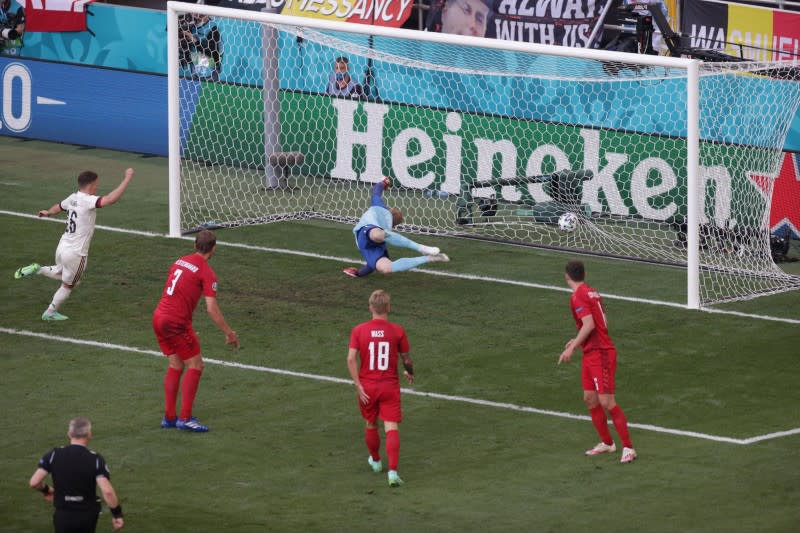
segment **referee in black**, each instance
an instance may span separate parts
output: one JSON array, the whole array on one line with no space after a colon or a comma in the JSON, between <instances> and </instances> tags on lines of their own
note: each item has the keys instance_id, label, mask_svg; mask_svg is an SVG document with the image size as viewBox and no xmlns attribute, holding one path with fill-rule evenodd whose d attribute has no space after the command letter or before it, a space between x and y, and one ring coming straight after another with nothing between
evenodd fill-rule
<instances>
[{"instance_id":1,"label":"referee in black","mask_svg":"<svg viewBox=\"0 0 800 533\"><path fill-rule=\"evenodd\" d=\"M101 508L100 501L96 494L96 486L100 487L103 498L109 507L112 515L112 526L116 532L124 526L122 510L114 489L110 482L110 475L103 457L87 447L92 436L91 429L91 422L85 418L78 417L70 421L67 435L70 440L70 445L51 449L39 461L39 465L29 482L31 488L42 493L46 499L53 501L55 509L53 521L56 533L94 533ZM48 486L44 481L48 474L52 476L54 487Z\"/></svg>"}]
</instances>

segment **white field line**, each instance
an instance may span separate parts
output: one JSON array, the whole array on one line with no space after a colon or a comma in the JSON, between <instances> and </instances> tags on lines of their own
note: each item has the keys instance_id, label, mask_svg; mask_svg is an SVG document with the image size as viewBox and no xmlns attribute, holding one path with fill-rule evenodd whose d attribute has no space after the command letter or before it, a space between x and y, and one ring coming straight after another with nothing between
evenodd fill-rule
<instances>
[{"instance_id":1,"label":"white field line","mask_svg":"<svg viewBox=\"0 0 800 533\"><path fill-rule=\"evenodd\" d=\"M404 394L495 408L577 420L591 421L589 416L506 403L402 388ZM629 427L649 431L725 443L743 445L800 434L800 428L742 439L668 428L647 424L629 423ZM164 356L157 351L103 342L79 339L10 328L0 327L0 333L37 338L46 340L101 348L111 350L131 352L159 357ZM226 361L204 358L204 363L239 369L269 373L348 385L352 385L351 380L341 378Z\"/></svg>"},{"instance_id":2,"label":"white field line","mask_svg":"<svg viewBox=\"0 0 800 533\"><path fill-rule=\"evenodd\" d=\"M570 288L479 275L458 273L439 270L430 270L422 268L416 268L413 272L459 279L501 284L562 292L571 292ZM288 249L274 248L222 241L217 242L221 245L236 248L282 254L299 256L351 264L356 263L362 263L361 259L339 257ZM698 311L714 314L719 314L800 325L800 319L796 319L746 313L729 310L704 308ZM609 300L617 300L683 309L687 308L685 304L610 294L603 292L603 298ZM97 229L146 237L172 238L165 234L99 225ZM35 215L4 210L0 210L0 215L6 215L62 223L64 220L47 218L40 219ZM178 239L193 241L194 237L178 237Z\"/></svg>"}]
</instances>

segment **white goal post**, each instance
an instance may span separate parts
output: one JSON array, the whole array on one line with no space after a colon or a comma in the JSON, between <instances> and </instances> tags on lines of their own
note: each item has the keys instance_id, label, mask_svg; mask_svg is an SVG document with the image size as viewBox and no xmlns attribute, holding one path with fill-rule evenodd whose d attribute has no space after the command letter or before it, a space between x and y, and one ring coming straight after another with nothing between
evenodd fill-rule
<instances>
[{"instance_id":1,"label":"white goal post","mask_svg":"<svg viewBox=\"0 0 800 533\"><path fill-rule=\"evenodd\" d=\"M172 236L210 226L234 226L313 217L352 224L369 203L369 186L388 174L394 183L386 202L404 209L406 222L399 231L473 237L681 266L687 268L686 304L692 308L800 288L800 279L782 272L770 258L768 212L786 133L800 103L800 80L796 71L776 63L703 63L697 60L542 45L388 28L168 1L169 231ZM218 30L217 42L189 43L181 37L188 24L208 24L205 18L187 20L184 15L206 15ZM567 210L579 216L578 228L570 233L559 231L556 221Z\"/></svg>"}]
</instances>

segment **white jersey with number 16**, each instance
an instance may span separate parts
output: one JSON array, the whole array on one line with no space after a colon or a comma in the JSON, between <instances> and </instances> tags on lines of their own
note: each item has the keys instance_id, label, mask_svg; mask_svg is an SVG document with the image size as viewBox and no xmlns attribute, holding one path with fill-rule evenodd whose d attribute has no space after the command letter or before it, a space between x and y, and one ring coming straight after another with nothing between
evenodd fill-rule
<instances>
[{"instance_id":1,"label":"white jersey with number 16","mask_svg":"<svg viewBox=\"0 0 800 533\"><path fill-rule=\"evenodd\" d=\"M96 209L100 207L101 197L78 191L72 194L60 203L61 208L67 213L66 227L60 241L59 247L63 249L65 247L71 251L82 256L87 256L91 240L95 229L96 217Z\"/></svg>"}]
</instances>

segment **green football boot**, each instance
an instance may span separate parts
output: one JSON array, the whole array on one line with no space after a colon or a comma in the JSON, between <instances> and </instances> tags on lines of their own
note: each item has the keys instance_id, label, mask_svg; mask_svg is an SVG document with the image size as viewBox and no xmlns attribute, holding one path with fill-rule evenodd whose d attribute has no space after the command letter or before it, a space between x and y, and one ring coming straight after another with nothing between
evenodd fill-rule
<instances>
[{"instance_id":1,"label":"green football boot","mask_svg":"<svg viewBox=\"0 0 800 533\"><path fill-rule=\"evenodd\" d=\"M20 268L15 271L14 276L15 279L19 279L30 276L35 274L39 271L41 267L38 263L33 263L26 266Z\"/></svg>"},{"instance_id":2,"label":"green football boot","mask_svg":"<svg viewBox=\"0 0 800 533\"><path fill-rule=\"evenodd\" d=\"M49 314L46 312L42 314L42 320L47 321L61 321L68 320L68 317L55 311Z\"/></svg>"}]
</instances>

